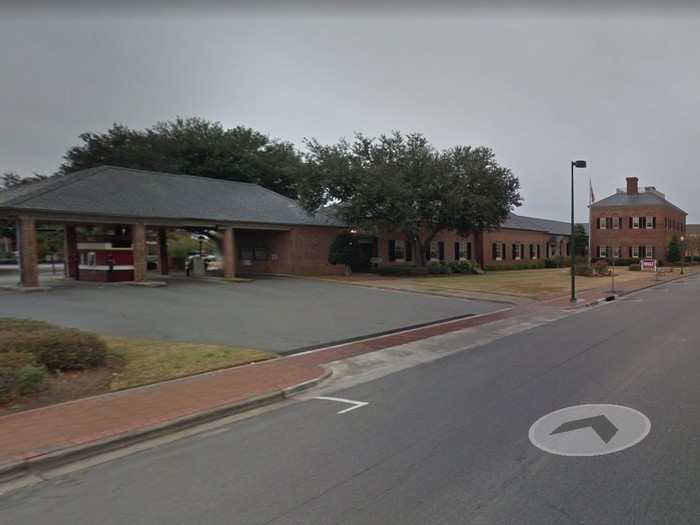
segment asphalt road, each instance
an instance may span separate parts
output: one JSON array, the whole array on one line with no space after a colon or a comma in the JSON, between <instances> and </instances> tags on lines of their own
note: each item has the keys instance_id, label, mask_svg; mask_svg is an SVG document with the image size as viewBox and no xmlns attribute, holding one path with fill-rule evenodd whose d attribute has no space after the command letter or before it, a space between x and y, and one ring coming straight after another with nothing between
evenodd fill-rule
<instances>
[{"instance_id":1,"label":"asphalt road","mask_svg":"<svg viewBox=\"0 0 700 525\"><path fill-rule=\"evenodd\" d=\"M311 399L232 424L211 435L184 440L77 472L0 498L0 521L9 524L291 524L568 524L692 524L700 520L700 313L700 279L667 285L463 352L330 395L370 403L340 416L336 414L348 405ZM609 403L632 407L648 416L652 429L644 440L622 452L596 457L564 457L546 453L530 444L527 431L535 420L558 408L588 403Z\"/></svg>"},{"instance_id":2,"label":"asphalt road","mask_svg":"<svg viewBox=\"0 0 700 525\"><path fill-rule=\"evenodd\" d=\"M167 287L155 288L84 284L57 287L48 292L28 293L8 292L0 295L0 317L27 317L92 331L106 335L226 344L272 351L291 350L458 316L483 313L503 308L501 304L422 294L381 290L314 280L287 278L256 278L252 282L235 284L172 280Z\"/></svg>"}]
</instances>

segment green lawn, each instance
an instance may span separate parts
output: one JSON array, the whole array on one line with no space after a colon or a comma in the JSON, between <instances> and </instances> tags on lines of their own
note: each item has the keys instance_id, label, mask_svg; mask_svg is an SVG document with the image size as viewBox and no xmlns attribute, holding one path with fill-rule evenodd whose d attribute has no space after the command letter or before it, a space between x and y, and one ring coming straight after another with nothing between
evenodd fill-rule
<instances>
[{"instance_id":1,"label":"green lawn","mask_svg":"<svg viewBox=\"0 0 700 525\"><path fill-rule=\"evenodd\" d=\"M120 360L123 366L110 383L110 390L117 390L166 380L218 369L274 358L276 354L232 346L138 339L128 339L112 337L101 337L108 345L109 355Z\"/></svg>"},{"instance_id":2,"label":"green lawn","mask_svg":"<svg viewBox=\"0 0 700 525\"><path fill-rule=\"evenodd\" d=\"M517 296L540 300L566 295L570 289L570 273L568 269L543 269L539 270L524 270L492 271L482 275L454 275L439 277L400 278L401 283L413 285L418 289L447 290L469 292L478 292L503 295ZM610 281L609 277L576 277L577 290L584 290L603 285ZM626 282L639 279L649 279L649 273L631 272L626 268L617 268L616 279L618 283Z\"/></svg>"}]
</instances>

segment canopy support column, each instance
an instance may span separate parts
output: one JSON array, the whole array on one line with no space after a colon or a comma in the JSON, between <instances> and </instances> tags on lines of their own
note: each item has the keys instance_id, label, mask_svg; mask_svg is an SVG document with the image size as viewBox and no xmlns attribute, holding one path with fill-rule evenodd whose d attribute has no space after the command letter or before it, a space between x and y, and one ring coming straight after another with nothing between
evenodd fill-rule
<instances>
[{"instance_id":1,"label":"canopy support column","mask_svg":"<svg viewBox=\"0 0 700 525\"><path fill-rule=\"evenodd\" d=\"M131 225L132 247L133 251L134 281L138 282L142 282L146 280L147 262L146 229L144 224L140 223Z\"/></svg>"},{"instance_id":2,"label":"canopy support column","mask_svg":"<svg viewBox=\"0 0 700 525\"><path fill-rule=\"evenodd\" d=\"M20 272L20 284L24 287L39 287L38 268L38 249L37 242L36 223L34 219L23 217L17 218L16 233L18 240Z\"/></svg>"},{"instance_id":3,"label":"canopy support column","mask_svg":"<svg viewBox=\"0 0 700 525\"><path fill-rule=\"evenodd\" d=\"M234 278L236 274L236 251L234 230L230 227L226 227L224 230L223 243L223 253L224 259L223 270L224 278Z\"/></svg>"}]
</instances>

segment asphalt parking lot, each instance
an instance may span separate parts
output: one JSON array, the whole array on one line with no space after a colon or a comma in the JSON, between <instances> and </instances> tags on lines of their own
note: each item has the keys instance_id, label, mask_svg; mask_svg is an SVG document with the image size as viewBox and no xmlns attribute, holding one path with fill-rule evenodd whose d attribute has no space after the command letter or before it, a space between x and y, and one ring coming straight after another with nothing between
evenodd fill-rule
<instances>
[{"instance_id":1,"label":"asphalt parking lot","mask_svg":"<svg viewBox=\"0 0 700 525\"><path fill-rule=\"evenodd\" d=\"M315 280L271 277L258 279L245 283L207 282L172 280L167 287L151 288L80 283L57 287L45 292L28 293L6 292L0 294L0 317L34 318L109 335L230 344L252 348L282 351L308 347L462 315L484 313L504 308L499 304L405 292L388 291Z\"/></svg>"}]
</instances>

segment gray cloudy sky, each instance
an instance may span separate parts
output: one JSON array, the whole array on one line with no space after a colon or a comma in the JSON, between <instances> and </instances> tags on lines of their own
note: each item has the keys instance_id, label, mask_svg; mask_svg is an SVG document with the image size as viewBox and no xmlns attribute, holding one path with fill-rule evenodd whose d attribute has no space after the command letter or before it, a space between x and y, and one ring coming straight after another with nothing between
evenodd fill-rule
<instances>
[{"instance_id":1,"label":"gray cloudy sky","mask_svg":"<svg viewBox=\"0 0 700 525\"><path fill-rule=\"evenodd\" d=\"M358 131L374 135L394 129L423 132L439 147L461 144L486 145L520 178L525 202L519 213L566 220L568 214L569 160L587 158L590 169L578 171L577 220L585 219L589 176L599 199L623 185L625 176L637 175L641 185L654 185L690 214L690 221L700 222L700 212L695 205L700 189L700 67L700 11L681 8L659 12L649 9L554 11L542 5L536 10L427 8L377 9L368 3L352 10L300 8L226 9L212 5L198 13L188 8L144 11L136 6L103 12L77 4L59 10L7 8L0 15L0 171L51 173L81 132L107 129L114 121L138 128L179 115L220 120L225 126L246 125L298 144L307 136L329 143Z\"/></svg>"}]
</instances>

